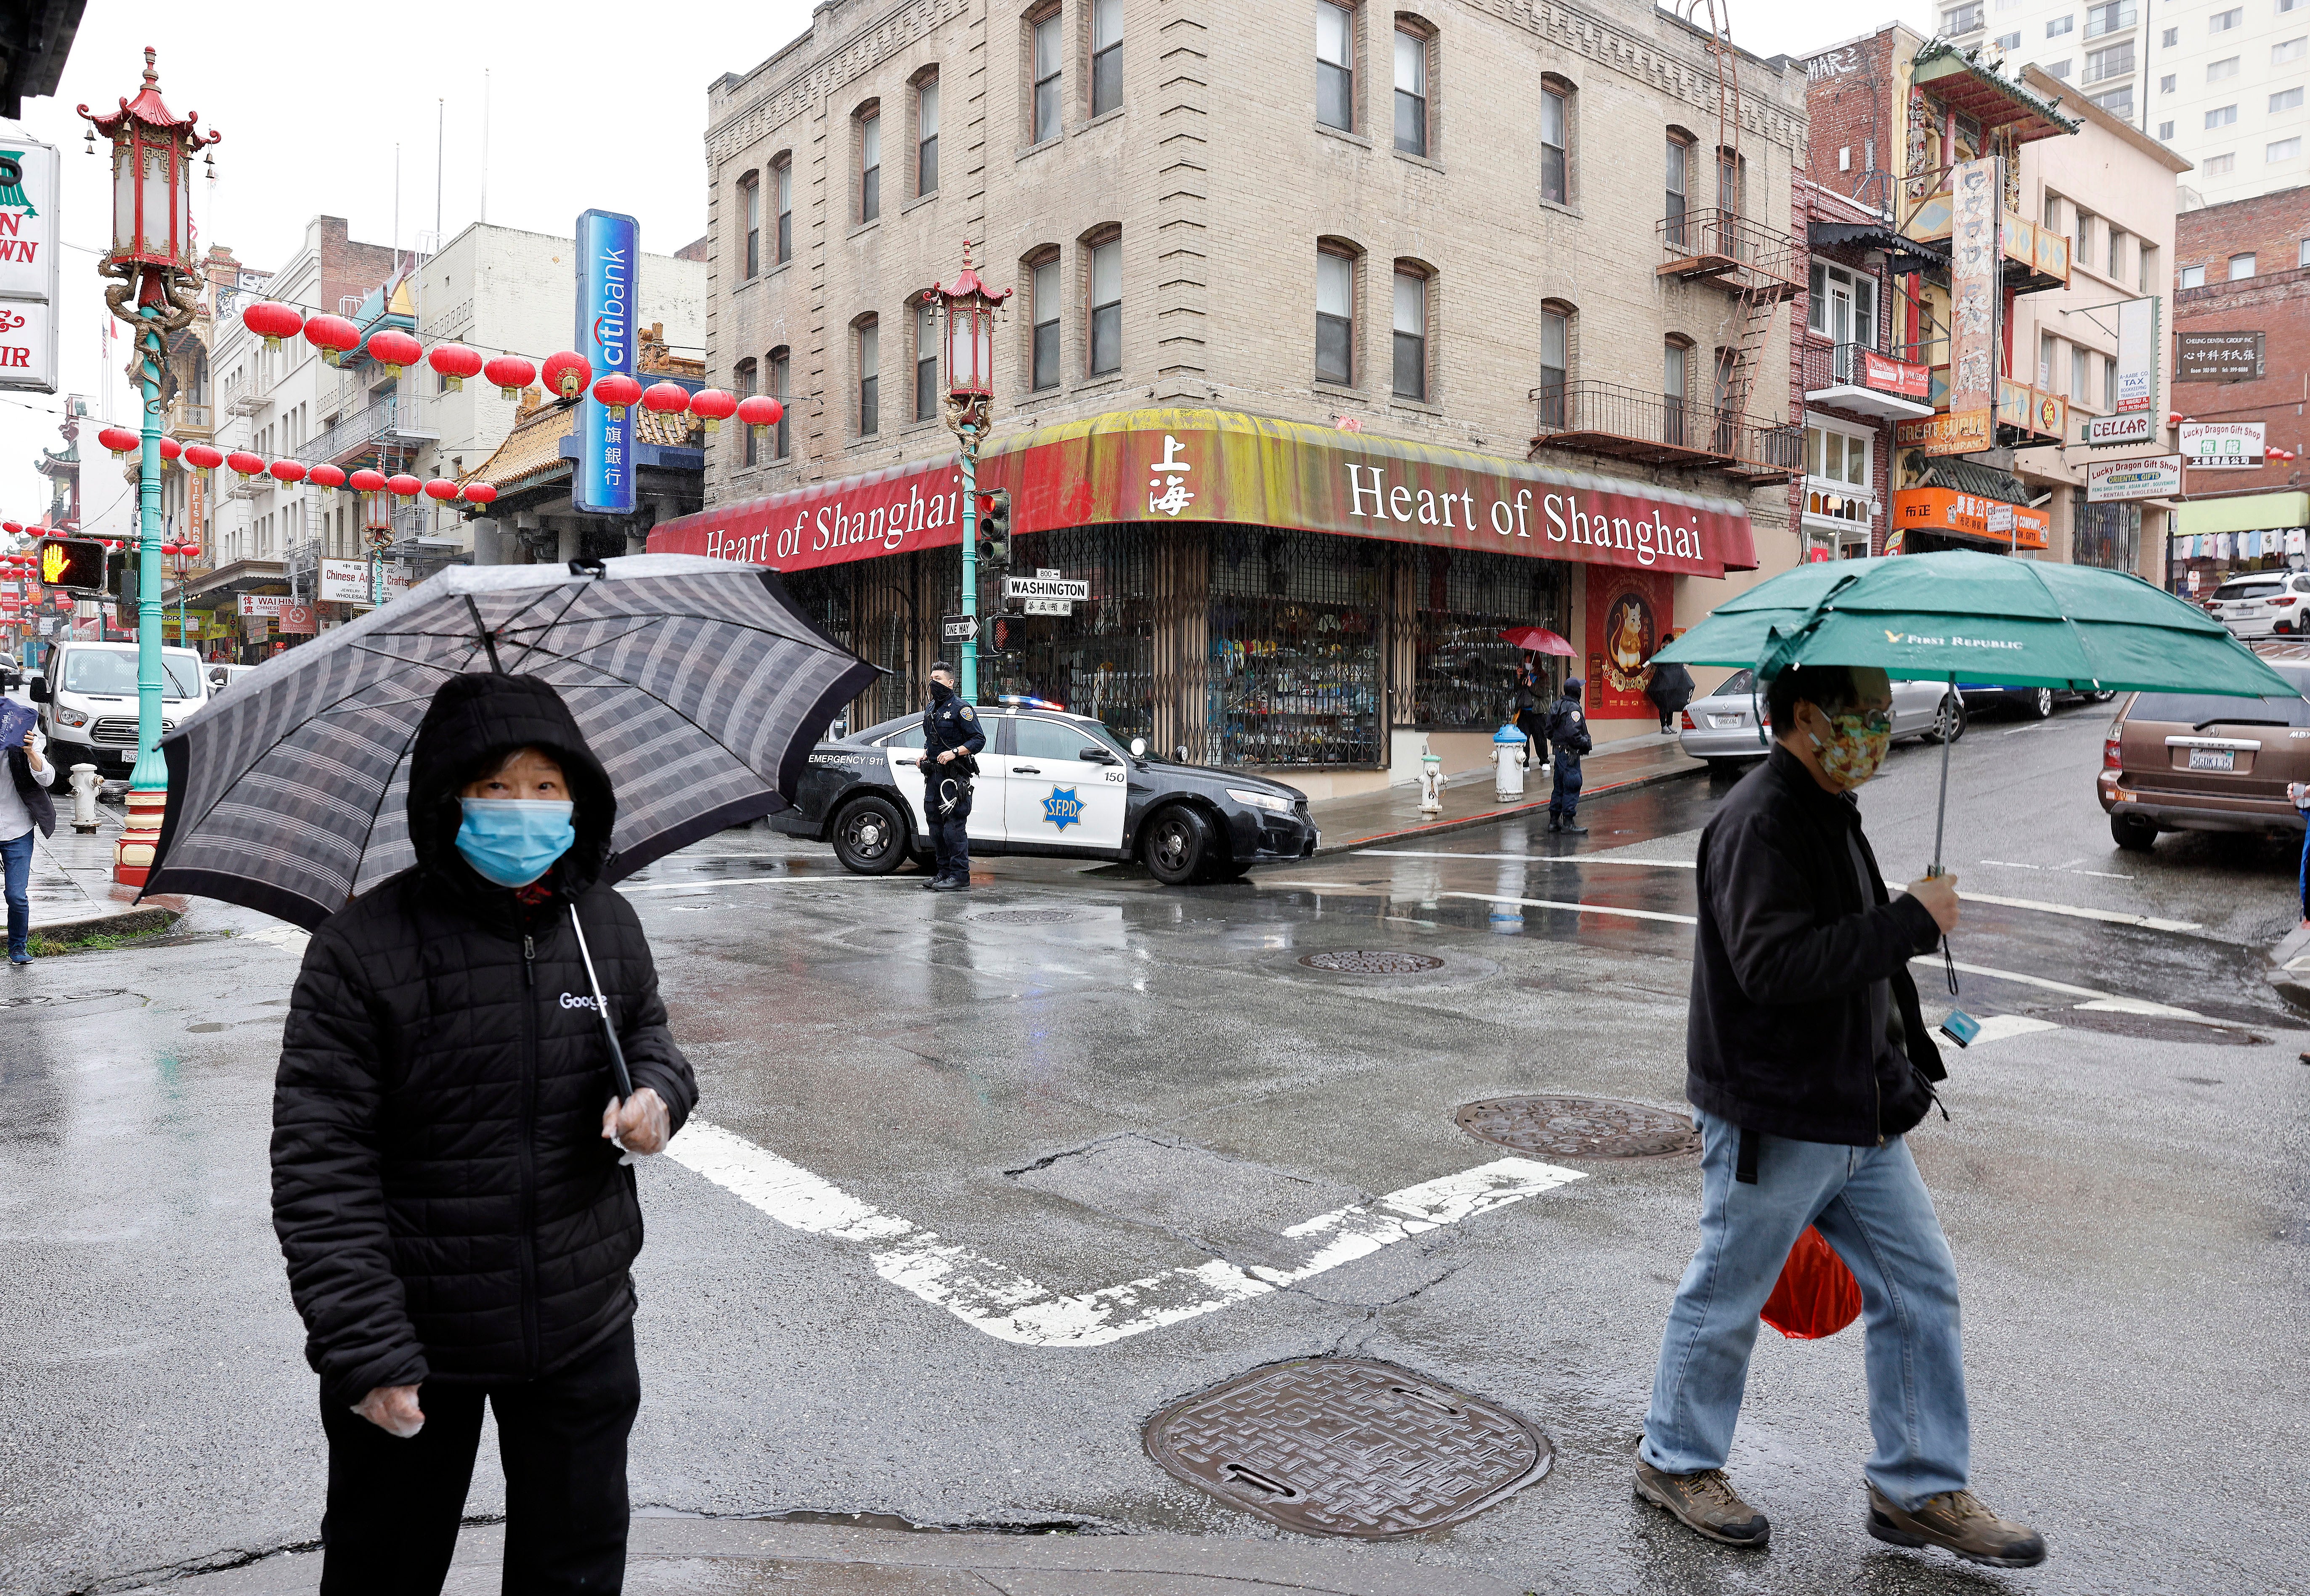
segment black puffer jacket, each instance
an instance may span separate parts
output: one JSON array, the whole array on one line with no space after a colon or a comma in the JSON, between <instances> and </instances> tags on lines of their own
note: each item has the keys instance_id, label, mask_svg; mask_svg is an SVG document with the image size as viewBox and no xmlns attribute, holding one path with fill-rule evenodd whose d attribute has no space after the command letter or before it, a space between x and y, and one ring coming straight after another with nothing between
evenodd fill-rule
<instances>
[{"instance_id":1,"label":"black puffer jacket","mask_svg":"<svg viewBox=\"0 0 2310 1596\"><path fill-rule=\"evenodd\" d=\"M1703 832L1698 856L1699 911L1688 1035L1688 1099L1700 1108L1750 1131L1818 1142L1865 1146L1908 1130L1925 1115L1945 1071L1925 1026L1907 961L1938 945L1940 931L1924 906L1907 895L1889 899L1852 798L1825 793L1795 756L1778 747L1735 786ZM1874 1014L1872 987L1887 982L1889 1018L1898 1018L1898 1044Z\"/></svg>"},{"instance_id":2,"label":"black puffer jacket","mask_svg":"<svg viewBox=\"0 0 2310 1596\"><path fill-rule=\"evenodd\" d=\"M569 918L573 899L637 1089L655 1088L679 1129L696 1100L691 1071L669 1034L652 958L634 910L617 891L597 884L616 811L609 782L558 695L539 678L491 674L456 677L433 699L412 751L409 817L419 864L366 892L315 932L294 990L276 1084L272 1153L274 1221L326 1399L352 1405L372 1387L435 1380L526 1379L560 1366L628 1322L635 1305L628 1271L643 1241L633 1173L598 1132L612 1088L608 1053ZM456 850L459 787L523 744L545 748L562 764L575 803L576 844L546 877L551 894L534 905L482 880Z\"/></svg>"}]
</instances>

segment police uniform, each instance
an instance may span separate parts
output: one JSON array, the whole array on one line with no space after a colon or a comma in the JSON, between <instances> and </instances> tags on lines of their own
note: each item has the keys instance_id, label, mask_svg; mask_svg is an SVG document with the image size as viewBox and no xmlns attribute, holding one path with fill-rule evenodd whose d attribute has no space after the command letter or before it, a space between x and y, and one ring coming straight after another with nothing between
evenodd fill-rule
<instances>
[{"instance_id":1,"label":"police uniform","mask_svg":"<svg viewBox=\"0 0 2310 1596\"><path fill-rule=\"evenodd\" d=\"M934 881L968 886L969 864L967 823L971 809L971 782L954 761L942 766L937 762L939 753L958 749L975 757L986 748L986 733L973 707L951 691L942 698L935 696L925 714L925 813L935 851L936 869Z\"/></svg>"},{"instance_id":2,"label":"police uniform","mask_svg":"<svg viewBox=\"0 0 2310 1596\"><path fill-rule=\"evenodd\" d=\"M1593 748L1576 681L1568 682L1566 693L1552 705L1547 724L1548 737L1555 750L1552 765L1554 780L1550 805L1550 830L1578 830L1575 820L1583 778L1580 759Z\"/></svg>"}]
</instances>

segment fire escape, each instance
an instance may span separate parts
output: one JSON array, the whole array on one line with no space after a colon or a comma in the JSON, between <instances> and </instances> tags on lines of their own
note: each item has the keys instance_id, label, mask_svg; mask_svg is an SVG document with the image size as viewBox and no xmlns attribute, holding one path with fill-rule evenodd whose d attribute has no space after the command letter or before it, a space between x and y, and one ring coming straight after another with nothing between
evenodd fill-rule
<instances>
[{"instance_id":1,"label":"fire escape","mask_svg":"<svg viewBox=\"0 0 2310 1596\"><path fill-rule=\"evenodd\" d=\"M1802 464L1802 426L1750 414L1776 309L1804 287L1810 255L1803 241L1744 214L1740 85L1725 0L1676 0L1682 20L1707 34L1717 92L1717 140L1711 157L1716 204L1696 207L1683 192L1674 195L1655 230L1663 254L1655 275L1715 283L1730 295L1724 342L1708 362L1715 392L1708 399L1595 381L1576 381L1533 390L1541 414L1533 449L1563 449L1655 465L1682 465L1715 470L1750 486L1786 481ZM1700 152L1687 156L1687 183L1698 175Z\"/></svg>"}]
</instances>

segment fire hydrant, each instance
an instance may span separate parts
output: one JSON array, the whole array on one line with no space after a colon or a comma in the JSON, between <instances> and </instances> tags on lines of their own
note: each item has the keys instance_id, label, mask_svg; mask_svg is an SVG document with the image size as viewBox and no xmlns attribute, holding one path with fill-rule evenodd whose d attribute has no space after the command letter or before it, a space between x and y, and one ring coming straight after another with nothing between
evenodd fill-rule
<instances>
[{"instance_id":1,"label":"fire hydrant","mask_svg":"<svg viewBox=\"0 0 2310 1596\"><path fill-rule=\"evenodd\" d=\"M102 784L96 767L89 763L79 763L71 768L68 784L74 795L74 828L76 833L93 835L100 829L96 798Z\"/></svg>"},{"instance_id":2,"label":"fire hydrant","mask_svg":"<svg viewBox=\"0 0 2310 1596\"><path fill-rule=\"evenodd\" d=\"M1529 740L1526 734L1511 722L1502 725L1494 734L1492 754L1496 768L1495 779L1496 799L1504 803L1523 798L1525 790L1524 773L1530 759Z\"/></svg>"},{"instance_id":3,"label":"fire hydrant","mask_svg":"<svg viewBox=\"0 0 2310 1596\"><path fill-rule=\"evenodd\" d=\"M1421 746L1420 799L1418 811L1424 816L1440 815L1443 810L1442 794L1445 786L1441 756L1432 751L1423 738Z\"/></svg>"}]
</instances>

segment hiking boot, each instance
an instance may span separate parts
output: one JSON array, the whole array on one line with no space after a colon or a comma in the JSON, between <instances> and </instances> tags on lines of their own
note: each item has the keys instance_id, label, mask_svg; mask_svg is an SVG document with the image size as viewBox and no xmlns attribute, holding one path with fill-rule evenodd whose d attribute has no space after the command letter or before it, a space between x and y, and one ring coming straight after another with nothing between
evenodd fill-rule
<instances>
[{"instance_id":1,"label":"hiking boot","mask_svg":"<svg viewBox=\"0 0 2310 1596\"><path fill-rule=\"evenodd\" d=\"M967 891L970 889L970 884L968 878L951 878L935 882L930 889L942 892Z\"/></svg>"},{"instance_id":2,"label":"hiking boot","mask_svg":"<svg viewBox=\"0 0 2310 1596\"><path fill-rule=\"evenodd\" d=\"M1559 832L1562 828L1562 821L1559 815L1551 814L1547 829L1550 834ZM2310 1055L2306 1055L2306 1061L2310 1063Z\"/></svg>"},{"instance_id":3,"label":"hiking boot","mask_svg":"<svg viewBox=\"0 0 2310 1596\"><path fill-rule=\"evenodd\" d=\"M1912 1512L1898 1508L1872 1482L1868 1489L1871 1509L1867 1532L1880 1540L1901 1547L1939 1546L1975 1563L2001 1567L2030 1568L2044 1562L2048 1552L2043 1538L2026 1525L2002 1519L1967 1489L1934 1495Z\"/></svg>"},{"instance_id":4,"label":"hiking boot","mask_svg":"<svg viewBox=\"0 0 2310 1596\"><path fill-rule=\"evenodd\" d=\"M1768 1520L1740 1498L1722 1469L1681 1475L1672 1474L1654 1468L1640 1455L1636 1460L1634 1487L1636 1496L1663 1508L1698 1533L1720 1543L1759 1549L1768 1545Z\"/></svg>"},{"instance_id":5,"label":"hiking boot","mask_svg":"<svg viewBox=\"0 0 2310 1596\"><path fill-rule=\"evenodd\" d=\"M927 891L934 891L940 889L942 885L948 878L942 876L934 875L921 883L921 889Z\"/></svg>"},{"instance_id":6,"label":"hiking boot","mask_svg":"<svg viewBox=\"0 0 2310 1596\"><path fill-rule=\"evenodd\" d=\"M1588 835L1590 828L1576 823L1575 820L1566 819L1560 828L1565 834L1578 835Z\"/></svg>"}]
</instances>

